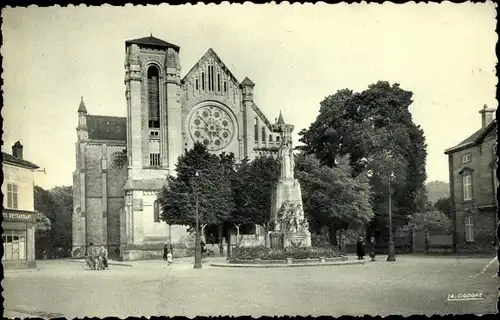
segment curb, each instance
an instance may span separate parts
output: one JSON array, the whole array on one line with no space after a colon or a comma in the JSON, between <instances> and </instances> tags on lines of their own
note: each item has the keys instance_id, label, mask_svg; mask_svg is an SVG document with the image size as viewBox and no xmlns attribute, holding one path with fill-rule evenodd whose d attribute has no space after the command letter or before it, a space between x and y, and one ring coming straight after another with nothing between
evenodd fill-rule
<instances>
[{"instance_id":1,"label":"curb","mask_svg":"<svg viewBox=\"0 0 500 320\"><path fill-rule=\"evenodd\" d=\"M23 273L27 273L34 272L38 271L38 268L29 268L25 269L14 269L8 270L10 269L4 269L4 274L8 274Z\"/></svg>"},{"instance_id":2,"label":"curb","mask_svg":"<svg viewBox=\"0 0 500 320\"><path fill-rule=\"evenodd\" d=\"M133 265L129 264L120 263L112 262L108 262L108 265L119 266L129 267L133 267ZM71 262L82 263L86 261L83 260L68 260Z\"/></svg>"},{"instance_id":3,"label":"curb","mask_svg":"<svg viewBox=\"0 0 500 320\"><path fill-rule=\"evenodd\" d=\"M216 267L239 268L274 268L297 267L308 267L312 266L316 267L323 266L341 266L346 265L365 264L367 261L341 261L343 262L320 263L310 263L304 264L306 263L288 264L239 264L223 263L225 264L217 263L211 263L210 266Z\"/></svg>"}]
</instances>

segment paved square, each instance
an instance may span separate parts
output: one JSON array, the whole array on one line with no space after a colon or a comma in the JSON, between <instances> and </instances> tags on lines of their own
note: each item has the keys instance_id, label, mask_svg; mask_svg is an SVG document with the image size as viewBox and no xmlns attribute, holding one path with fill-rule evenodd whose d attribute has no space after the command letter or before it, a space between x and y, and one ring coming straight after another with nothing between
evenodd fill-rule
<instances>
[{"instance_id":1,"label":"paved square","mask_svg":"<svg viewBox=\"0 0 500 320\"><path fill-rule=\"evenodd\" d=\"M11 312L44 317L64 316L68 318L81 317L177 315L191 316L202 315L300 315L390 315L469 313L479 314L496 313L496 305L500 280L494 277L498 265L496 261L482 272L492 259L480 258L468 259L398 256L395 263L385 262L385 256L380 256L377 262L368 262L364 265L287 268L219 268L206 265L200 270L192 269L191 259L176 264L169 271L161 261L149 261L131 262L132 267L112 266L110 271L93 272L83 271L80 263L67 261L39 261L39 271L30 272L7 273L4 280L6 316L20 316ZM448 294L471 293L482 292L485 299L473 301L447 301Z\"/></svg>"}]
</instances>

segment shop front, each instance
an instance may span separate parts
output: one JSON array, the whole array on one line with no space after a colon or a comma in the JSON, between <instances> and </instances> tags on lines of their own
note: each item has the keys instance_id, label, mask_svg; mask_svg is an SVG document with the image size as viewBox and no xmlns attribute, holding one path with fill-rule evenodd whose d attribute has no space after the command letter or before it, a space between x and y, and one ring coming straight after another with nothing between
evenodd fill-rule
<instances>
[{"instance_id":1,"label":"shop front","mask_svg":"<svg viewBox=\"0 0 500 320\"><path fill-rule=\"evenodd\" d=\"M5 208L3 212L3 218L2 225L3 231L2 236L4 253L2 257L2 264L5 269L17 269L34 268L36 267L35 256L35 238L36 216L36 212L30 211L14 210Z\"/></svg>"}]
</instances>

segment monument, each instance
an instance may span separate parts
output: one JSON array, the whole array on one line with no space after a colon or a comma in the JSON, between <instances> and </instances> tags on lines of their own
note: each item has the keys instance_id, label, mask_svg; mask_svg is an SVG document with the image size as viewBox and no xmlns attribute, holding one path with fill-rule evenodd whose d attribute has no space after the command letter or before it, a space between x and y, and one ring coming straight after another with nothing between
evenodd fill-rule
<instances>
[{"instance_id":1,"label":"monument","mask_svg":"<svg viewBox=\"0 0 500 320\"><path fill-rule=\"evenodd\" d=\"M275 228L270 233L271 243L271 247L311 247L311 235L308 229L308 222L305 218L303 209L301 189L299 181L294 178L294 159L291 136L294 126L290 124L286 124L280 111L279 118L273 126L273 131L280 133L282 141L278 154L278 158L281 164L281 172L279 181L273 191L271 213L271 221Z\"/></svg>"}]
</instances>

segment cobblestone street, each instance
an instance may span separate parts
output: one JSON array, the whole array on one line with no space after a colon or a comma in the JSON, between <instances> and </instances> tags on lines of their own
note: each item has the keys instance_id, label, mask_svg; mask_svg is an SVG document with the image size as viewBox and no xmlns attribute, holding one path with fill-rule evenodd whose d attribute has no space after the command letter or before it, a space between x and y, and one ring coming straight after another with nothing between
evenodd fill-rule
<instances>
[{"instance_id":1,"label":"cobblestone street","mask_svg":"<svg viewBox=\"0 0 500 320\"><path fill-rule=\"evenodd\" d=\"M497 291L500 281L493 277L499 264L495 261L484 271L491 259L482 258L466 259L399 256L396 263L385 262L385 256L380 256L378 261L361 265L287 268L224 268L210 267L207 263L202 270L192 270L192 258L177 262L171 270L167 269L162 261L148 261L130 262L128 266L111 265L111 270L98 272L84 271L80 263L66 260L38 261L38 271L6 273L4 281L6 317L26 316L55 317L60 316L68 318L81 317L179 315L191 317L197 315L311 315L349 315L428 314L468 313L483 314L496 312ZM476 301L447 301L448 294L470 293L482 292L485 299Z\"/></svg>"}]
</instances>

